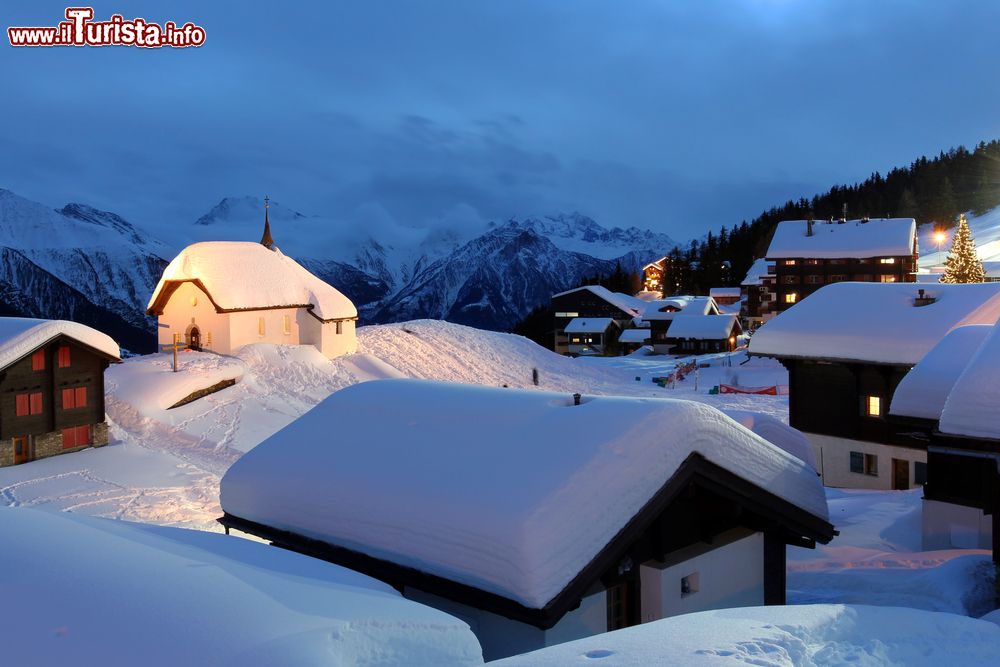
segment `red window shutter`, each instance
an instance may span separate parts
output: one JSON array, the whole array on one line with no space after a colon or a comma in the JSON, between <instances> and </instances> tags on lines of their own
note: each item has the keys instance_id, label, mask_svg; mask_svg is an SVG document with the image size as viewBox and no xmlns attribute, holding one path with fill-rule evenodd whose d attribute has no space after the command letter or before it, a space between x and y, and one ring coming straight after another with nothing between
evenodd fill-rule
<instances>
[{"instance_id":1,"label":"red window shutter","mask_svg":"<svg viewBox=\"0 0 1000 667\"><path fill-rule=\"evenodd\" d=\"M16 416L26 416L30 414L29 405L29 398L28 394L20 394L16 396L16 408L15 412Z\"/></svg>"},{"instance_id":2,"label":"red window shutter","mask_svg":"<svg viewBox=\"0 0 1000 667\"><path fill-rule=\"evenodd\" d=\"M45 370L45 350L39 350L32 354L32 371L40 371Z\"/></svg>"},{"instance_id":3,"label":"red window shutter","mask_svg":"<svg viewBox=\"0 0 1000 667\"><path fill-rule=\"evenodd\" d=\"M63 449L68 449L76 446L76 428L67 428L62 430L62 445Z\"/></svg>"},{"instance_id":4,"label":"red window shutter","mask_svg":"<svg viewBox=\"0 0 1000 667\"><path fill-rule=\"evenodd\" d=\"M42 393L32 393L30 396L30 414L34 415L37 414L41 414L43 411L43 402Z\"/></svg>"},{"instance_id":5,"label":"red window shutter","mask_svg":"<svg viewBox=\"0 0 1000 667\"><path fill-rule=\"evenodd\" d=\"M91 430L89 425L84 425L76 428L77 434L76 443L77 441L77 446L87 445L91 444Z\"/></svg>"},{"instance_id":6,"label":"red window shutter","mask_svg":"<svg viewBox=\"0 0 1000 667\"><path fill-rule=\"evenodd\" d=\"M62 389L61 395L62 397L62 407L65 411L65 409L71 409L76 407L75 400L75 391L71 388L66 389Z\"/></svg>"},{"instance_id":7,"label":"red window shutter","mask_svg":"<svg viewBox=\"0 0 1000 667\"><path fill-rule=\"evenodd\" d=\"M80 408L87 406L87 391L86 387L78 387L74 389L75 393L75 407Z\"/></svg>"},{"instance_id":8,"label":"red window shutter","mask_svg":"<svg viewBox=\"0 0 1000 667\"><path fill-rule=\"evenodd\" d=\"M58 350L58 368L65 368L71 366L71 354L69 346L61 346Z\"/></svg>"}]
</instances>

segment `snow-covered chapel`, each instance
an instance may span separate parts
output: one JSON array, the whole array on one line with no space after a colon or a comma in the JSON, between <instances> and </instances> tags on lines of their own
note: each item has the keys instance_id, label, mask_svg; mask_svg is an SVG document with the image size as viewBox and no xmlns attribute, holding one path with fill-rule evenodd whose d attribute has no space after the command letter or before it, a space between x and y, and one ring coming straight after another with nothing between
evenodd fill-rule
<instances>
[{"instance_id":1,"label":"snow-covered chapel","mask_svg":"<svg viewBox=\"0 0 1000 667\"><path fill-rule=\"evenodd\" d=\"M148 304L147 314L158 317L158 343L163 346L174 344L176 334L180 334L180 342L190 348L229 354L250 343L313 345L329 359L354 352L357 346L355 324L358 317L354 304L338 290L312 274L276 247L271 235L268 217L268 202L265 198L265 225L261 242L199 242L186 247L166 268Z\"/></svg>"}]
</instances>

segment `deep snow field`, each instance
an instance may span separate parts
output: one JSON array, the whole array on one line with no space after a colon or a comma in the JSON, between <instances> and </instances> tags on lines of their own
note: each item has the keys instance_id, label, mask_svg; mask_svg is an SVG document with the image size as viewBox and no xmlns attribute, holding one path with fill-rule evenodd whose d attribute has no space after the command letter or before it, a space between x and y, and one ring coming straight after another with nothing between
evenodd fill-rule
<instances>
[{"instance_id":1,"label":"deep snow field","mask_svg":"<svg viewBox=\"0 0 1000 667\"><path fill-rule=\"evenodd\" d=\"M181 355L180 372L171 372L169 354L132 358L107 370L107 405L111 430L110 446L0 469L0 504L217 532L219 480L229 466L245 452L316 405L329 394L357 382L390 377L412 377L531 389L533 368L539 370L539 389L573 393L692 399L729 411L757 412L787 423L788 396L708 394L720 382L754 387L786 384L788 375L776 361L747 358L746 352L699 357L703 367L672 388L660 388L651 379L668 374L679 361L640 353L622 358L571 359L552 354L524 338L432 320L359 328L359 353L329 362L311 347L247 346L235 357L189 352ZM734 660L754 664L879 664L893 656L908 665L910 653L868 647L856 654L849 627L890 630L898 613L899 623L910 623L903 612L836 606L841 604L902 607L979 617L991 609L985 586L990 554L974 550L920 552L920 491L896 492L827 490L831 519L841 534L831 544L812 550L789 548L789 604L821 604L798 616L796 610L711 612L700 621L684 616L558 647L544 656L511 664L648 664L686 653L707 664ZM924 664L934 664L950 650L953 664L983 664L978 638L1000 629L996 625L948 616L913 616L911 626L924 637ZM178 408L166 409L192 392L230 378L238 384ZM718 640L687 630L710 617L718 626ZM963 654L960 641L935 640L950 634L972 641ZM1000 665L1000 633L992 645ZM683 640L661 641L666 634Z\"/></svg>"}]
</instances>

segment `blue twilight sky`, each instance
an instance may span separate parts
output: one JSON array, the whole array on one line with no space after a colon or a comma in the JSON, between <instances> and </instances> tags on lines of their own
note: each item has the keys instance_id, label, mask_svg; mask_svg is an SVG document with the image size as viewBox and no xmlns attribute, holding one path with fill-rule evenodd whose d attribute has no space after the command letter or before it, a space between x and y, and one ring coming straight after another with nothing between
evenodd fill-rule
<instances>
[{"instance_id":1,"label":"blue twilight sky","mask_svg":"<svg viewBox=\"0 0 1000 667\"><path fill-rule=\"evenodd\" d=\"M266 194L303 213L330 216L343 225L467 226L505 217L578 210L607 225L652 227L682 240L753 216L772 204L855 180L951 146L1000 137L1000 1L808 0L435 0L274 3L105 1L93 4L99 20L116 13L160 23L193 21L207 29L207 43L199 49L74 48L16 49L0 43L0 186L55 206L75 200L118 212L137 223L189 224L226 195ZM4 26L57 24L66 3L6 0L0 13Z\"/></svg>"}]
</instances>

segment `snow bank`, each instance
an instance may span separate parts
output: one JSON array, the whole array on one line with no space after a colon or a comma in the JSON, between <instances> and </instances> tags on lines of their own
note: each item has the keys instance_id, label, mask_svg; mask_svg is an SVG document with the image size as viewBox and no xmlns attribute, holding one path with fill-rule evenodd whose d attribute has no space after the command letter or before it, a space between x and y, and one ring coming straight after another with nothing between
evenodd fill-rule
<instances>
[{"instance_id":1,"label":"snow bank","mask_svg":"<svg viewBox=\"0 0 1000 667\"><path fill-rule=\"evenodd\" d=\"M439 383L394 380L356 385L339 392L237 461L221 481L221 504L230 515L342 546L508 597L536 609L553 599L657 492L691 453L698 452L714 463L825 520L827 516L825 496L814 469L749 432L713 408L694 402L587 396L581 406L573 406L570 395Z\"/></svg>"},{"instance_id":2,"label":"snow bank","mask_svg":"<svg viewBox=\"0 0 1000 667\"><path fill-rule=\"evenodd\" d=\"M271 250L258 243L242 242L200 242L186 247L166 268L146 308L152 309L167 284L173 281L200 281L216 306L225 310L238 309L251 309L283 306L312 306L312 312L323 320L356 317L358 312L352 302L337 290L310 273L295 261L276 250Z\"/></svg>"},{"instance_id":3,"label":"snow bank","mask_svg":"<svg viewBox=\"0 0 1000 667\"><path fill-rule=\"evenodd\" d=\"M929 419L937 421L940 417L949 393L967 365L993 327L986 325L969 325L956 328L950 332L911 369L898 385L893 397L889 412L896 415Z\"/></svg>"},{"instance_id":4,"label":"snow bank","mask_svg":"<svg viewBox=\"0 0 1000 667\"><path fill-rule=\"evenodd\" d=\"M0 509L0 533L5 537L0 556L0 585L7 605L16 607L16 613L7 613L0 627L4 664L19 665L328 665L332 664L425 665L470 665L482 663L478 642L466 624L443 613L405 599L389 587L357 573L310 558L235 537L23 509Z\"/></svg>"},{"instance_id":5,"label":"snow bank","mask_svg":"<svg viewBox=\"0 0 1000 667\"><path fill-rule=\"evenodd\" d=\"M890 364L915 364L952 329L969 324L994 324L1000 316L1000 283L948 285L944 284L922 285L911 283L888 284L844 282L825 286L759 328L750 341L750 353L783 357L799 357L856 360ZM926 295L936 300L932 304L917 307L913 304L920 288Z\"/></svg>"},{"instance_id":6,"label":"snow bank","mask_svg":"<svg viewBox=\"0 0 1000 667\"><path fill-rule=\"evenodd\" d=\"M862 258L908 256L913 253L916 234L916 224L913 218L894 218L890 219L872 219L866 223L860 220L850 220L842 224L837 222L814 222L812 236L807 235L807 220L779 221L766 255L767 259L786 258Z\"/></svg>"},{"instance_id":7,"label":"snow bank","mask_svg":"<svg viewBox=\"0 0 1000 667\"><path fill-rule=\"evenodd\" d=\"M940 418L939 429L944 433L984 438L1000 439L1000 415L997 410L1000 405L1000 385L997 381L1000 371L1000 327L994 326L956 381L944 405Z\"/></svg>"},{"instance_id":8,"label":"snow bank","mask_svg":"<svg viewBox=\"0 0 1000 667\"><path fill-rule=\"evenodd\" d=\"M193 393L227 380L240 380L246 371L246 364L237 358L209 353L185 350L178 353L178 372L173 372L173 354L157 354L130 358L125 363L109 368L105 375L111 393L128 398L130 403L141 407L141 412L148 415L155 415L157 411L165 410Z\"/></svg>"},{"instance_id":9,"label":"snow bank","mask_svg":"<svg viewBox=\"0 0 1000 667\"><path fill-rule=\"evenodd\" d=\"M120 349L117 343L109 336L87 326L71 321L5 317L0 317L0 369L5 368L60 335L64 335L115 359L120 359Z\"/></svg>"},{"instance_id":10,"label":"snow bank","mask_svg":"<svg viewBox=\"0 0 1000 667\"><path fill-rule=\"evenodd\" d=\"M837 666L848 664L864 667L886 665L972 667L996 664L1000 658L1000 627L986 621L948 614L896 608L835 605L746 608L703 612L674 617L574 641L492 663L498 667L589 665L623 666L752 664L764 667Z\"/></svg>"}]
</instances>

